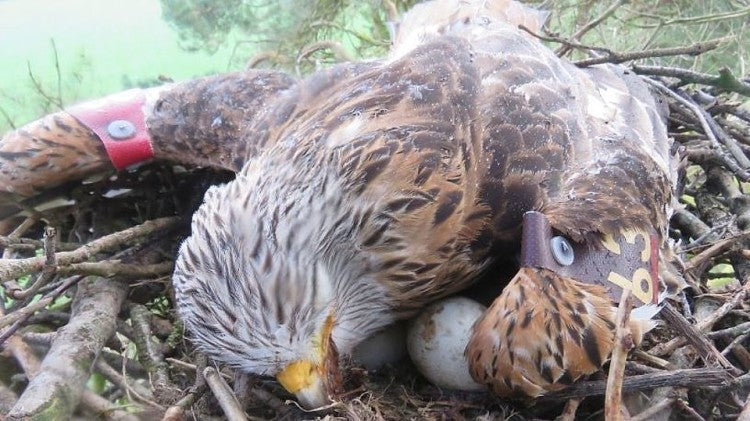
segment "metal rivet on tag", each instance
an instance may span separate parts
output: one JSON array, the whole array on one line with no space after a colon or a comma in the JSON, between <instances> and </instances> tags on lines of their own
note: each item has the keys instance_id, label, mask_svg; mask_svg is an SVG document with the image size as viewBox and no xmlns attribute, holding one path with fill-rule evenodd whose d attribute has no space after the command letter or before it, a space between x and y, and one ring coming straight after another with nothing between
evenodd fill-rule
<instances>
[{"instance_id":1,"label":"metal rivet on tag","mask_svg":"<svg viewBox=\"0 0 750 421\"><path fill-rule=\"evenodd\" d=\"M567 239L561 236L556 236L550 239L550 243L552 254L555 260L561 265L566 266L570 266L574 261L574 251L572 246Z\"/></svg>"},{"instance_id":2,"label":"metal rivet on tag","mask_svg":"<svg viewBox=\"0 0 750 421\"><path fill-rule=\"evenodd\" d=\"M107 127L107 131L110 136L114 139L119 140L123 140L128 139L134 137L136 133L136 129L134 125L130 121L124 120L115 120L110 123Z\"/></svg>"}]
</instances>

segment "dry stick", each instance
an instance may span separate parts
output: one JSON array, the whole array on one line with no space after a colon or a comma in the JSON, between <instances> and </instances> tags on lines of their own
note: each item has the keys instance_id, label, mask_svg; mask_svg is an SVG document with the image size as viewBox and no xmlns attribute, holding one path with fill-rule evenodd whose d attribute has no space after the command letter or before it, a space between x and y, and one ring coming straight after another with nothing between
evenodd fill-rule
<instances>
[{"instance_id":1,"label":"dry stick","mask_svg":"<svg viewBox=\"0 0 750 421\"><path fill-rule=\"evenodd\" d=\"M295 62L295 69L298 76L301 77L302 73L300 67L302 61L317 51L330 49L333 52L334 56L338 61L343 62L353 61L353 58L339 42L328 40L324 40L322 41L318 41L304 47L299 53Z\"/></svg>"},{"instance_id":2,"label":"dry stick","mask_svg":"<svg viewBox=\"0 0 750 421\"><path fill-rule=\"evenodd\" d=\"M43 244L45 255L45 263L42 272L36 281L28 288L24 290L13 280L7 283L11 285L6 287L6 294L12 298L18 300L23 300L36 294L42 287L46 285L55 277L57 261L56 256L56 232L54 228L50 227L46 227L44 233Z\"/></svg>"},{"instance_id":3,"label":"dry stick","mask_svg":"<svg viewBox=\"0 0 750 421\"><path fill-rule=\"evenodd\" d=\"M738 336L726 346L724 350L721 353L722 356L725 356L735 348L735 347L739 345L743 342L749 337L750 337L750 333L746 333L746 334Z\"/></svg>"},{"instance_id":4,"label":"dry stick","mask_svg":"<svg viewBox=\"0 0 750 421\"><path fill-rule=\"evenodd\" d=\"M655 87L684 106L691 110L700 123L704 133L713 145L721 146L720 142L706 118L707 113L703 109L693 102L689 101L657 81L646 77L640 78L647 83ZM741 167L740 163L748 161L748 159L738 147L734 148L729 145L725 145L734 158L734 160L729 158L724 154L720 154L722 161L728 168L734 172L736 176L744 181L750 181L750 174L746 169ZM721 140L727 140L725 137Z\"/></svg>"},{"instance_id":5,"label":"dry stick","mask_svg":"<svg viewBox=\"0 0 750 421\"><path fill-rule=\"evenodd\" d=\"M583 27L570 37L570 40L578 40L585 34L605 20L614 13L617 9L629 0L617 0L599 16L586 24ZM559 57L561 57L571 50L569 45L564 45L554 52Z\"/></svg>"},{"instance_id":6,"label":"dry stick","mask_svg":"<svg viewBox=\"0 0 750 421\"><path fill-rule=\"evenodd\" d=\"M655 356L640 349L633 350L633 356L640 358L640 359L658 367L662 370L675 370L679 368L669 361L659 358Z\"/></svg>"},{"instance_id":7,"label":"dry stick","mask_svg":"<svg viewBox=\"0 0 750 421\"><path fill-rule=\"evenodd\" d=\"M518 25L518 29L522 30L527 33L534 37L544 41L551 42L555 42L560 43L571 48L574 48L584 50L600 51L609 54L614 53L610 49L603 47L585 44L578 43L567 39L555 36L543 35L537 33L533 31L527 27L523 25Z\"/></svg>"},{"instance_id":8,"label":"dry stick","mask_svg":"<svg viewBox=\"0 0 750 421\"><path fill-rule=\"evenodd\" d=\"M703 108L699 106L696 106L696 110L700 112L711 129L720 142L722 144L727 148L732 155L743 168L746 169L750 168L750 159L744 153L744 152L735 139L731 138L715 120L713 116ZM688 97L691 101L693 100Z\"/></svg>"},{"instance_id":9,"label":"dry stick","mask_svg":"<svg viewBox=\"0 0 750 421\"><path fill-rule=\"evenodd\" d=\"M135 335L134 338L138 352L139 360L151 377L156 395L162 401L168 401L164 395L168 390L176 390L169 377L168 370L168 366L160 349L160 345L157 340L152 336L150 324L151 314L145 306L138 304L134 304L130 306L130 316L133 329Z\"/></svg>"},{"instance_id":10,"label":"dry stick","mask_svg":"<svg viewBox=\"0 0 750 421\"><path fill-rule=\"evenodd\" d=\"M195 364L189 363L178 359L172 358L166 358L165 360L171 364L175 368L183 371L184 372L196 372L196 370L200 368ZM228 380L232 380L232 376L222 373L220 373L224 379Z\"/></svg>"},{"instance_id":11,"label":"dry stick","mask_svg":"<svg viewBox=\"0 0 750 421\"><path fill-rule=\"evenodd\" d=\"M39 374L41 363L25 341L22 341L16 334L7 341L6 346L19 364L26 375L30 380ZM89 390L85 390L81 398L81 404L94 411L108 420L125 421L136 421L139 419L116 408L107 400L96 395ZM18 399L15 395L14 398L6 408L0 408L0 413L8 413ZM93 399L94 396L99 399ZM2 386L0 383L0 390Z\"/></svg>"},{"instance_id":12,"label":"dry stick","mask_svg":"<svg viewBox=\"0 0 750 421\"><path fill-rule=\"evenodd\" d=\"M579 67L584 67L606 63L612 63L616 64L634 60L655 57L662 57L680 55L698 55L716 48L719 44L727 39L726 37L693 44L689 46L668 48L661 48L637 51L619 52L615 52L611 51L604 56L577 61L572 63Z\"/></svg>"},{"instance_id":13,"label":"dry stick","mask_svg":"<svg viewBox=\"0 0 750 421\"><path fill-rule=\"evenodd\" d=\"M115 331L115 320L127 293L127 285L99 278L89 278L78 286L69 323L58 331L57 335L41 365L40 373L34 377L8 415L8 419L38 418L43 419L66 419L71 416L81 397L93 363L105 342Z\"/></svg>"},{"instance_id":14,"label":"dry stick","mask_svg":"<svg viewBox=\"0 0 750 421\"><path fill-rule=\"evenodd\" d=\"M738 245L740 241L750 237L750 231L747 231L718 241L688 261L684 266L684 271L691 271L700 267L709 260L724 252L734 246Z\"/></svg>"},{"instance_id":15,"label":"dry stick","mask_svg":"<svg viewBox=\"0 0 750 421\"><path fill-rule=\"evenodd\" d=\"M743 95L750 96L750 84L736 78L727 67L723 68L720 71L718 76L698 72L686 69L675 67L641 65L634 64L630 67L638 74L645 75L669 77L675 78L685 83L698 84L713 86L729 92L735 92Z\"/></svg>"},{"instance_id":16,"label":"dry stick","mask_svg":"<svg viewBox=\"0 0 750 421\"><path fill-rule=\"evenodd\" d=\"M578 408L583 398L574 398L567 401L562 413L557 417L556 416L555 421L574 421L576 418L577 407Z\"/></svg>"},{"instance_id":17,"label":"dry stick","mask_svg":"<svg viewBox=\"0 0 750 421\"><path fill-rule=\"evenodd\" d=\"M29 345L16 335L11 336L6 343L6 347L26 375L29 379L37 375L40 369L40 362Z\"/></svg>"},{"instance_id":18,"label":"dry stick","mask_svg":"<svg viewBox=\"0 0 750 421\"><path fill-rule=\"evenodd\" d=\"M158 231L171 229L179 225L181 219L177 217L167 217L144 222L144 223L94 240L73 251L56 253L57 265L68 265L85 261L99 253L109 251L127 245L132 245L142 238ZM45 256L23 259L0 259L0 281L7 281L43 269L45 262Z\"/></svg>"},{"instance_id":19,"label":"dry stick","mask_svg":"<svg viewBox=\"0 0 750 421\"><path fill-rule=\"evenodd\" d=\"M181 399L174 405L167 409L161 421L181 421L186 409L194 404L207 390L207 385L205 379L202 374L207 365L207 357L202 353L197 355L196 360L196 366L195 381L188 394Z\"/></svg>"},{"instance_id":20,"label":"dry stick","mask_svg":"<svg viewBox=\"0 0 750 421\"><path fill-rule=\"evenodd\" d=\"M688 404L685 400L681 399L677 399L675 402L675 406L682 411L687 413L691 417L696 420L705 421L705 419L692 408Z\"/></svg>"},{"instance_id":21,"label":"dry stick","mask_svg":"<svg viewBox=\"0 0 750 421\"><path fill-rule=\"evenodd\" d=\"M166 410L161 421L183 421L184 419L185 410L194 404L208 390L208 386L204 382L201 386L192 388L188 394Z\"/></svg>"},{"instance_id":22,"label":"dry stick","mask_svg":"<svg viewBox=\"0 0 750 421\"><path fill-rule=\"evenodd\" d=\"M723 338L724 337L731 338L750 332L750 322L745 322L729 328L724 329L710 332L706 335L711 339Z\"/></svg>"},{"instance_id":23,"label":"dry stick","mask_svg":"<svg viewBox=\"0 0 750 421\"><path fill-rule=\"evenodd\" d=\"M674 404L677 399L675 398L666 398L661 400L635 416L631 417L631 421L647 421L652 419L662 411L668 408Z\"/></svg>"},{"instance_id":24,"label":"dry stick","mask_svg":"<svg viewBox=\"0 0 750 421\"><path fill-rule=\"evenodd\" d=\"M101 358L96 361L95 370L125 393L129 399L147 404L155 408L163 410L164 407L149 399L151 391L145 388L138 383L131 383L122 375Z\"/></svg>"},{"instance_id":25,"label":"dry stick","mask_svg":"<svg viewBox=\"0 0 750 421\"><path fill-rule=\"evenodd\" d=\"M217 370L212 367L206 367L202 373L214 395L217 399L224 413L229 421L245 421L247 418L239 403L229 387Z\"/></svg>"},{"instance_id":26,"label":"dry stick","mask_svg":"<svg viewBox=\"0 0 750 421\"><path fill-rule=\"evenodd\" d=\"M745 404L737 420L738 421L750 421L750 395L746 400Z\"/></svg>"},{"instance_id":27,"label":"dry stick","mask_svg":"<svg viewBox=\"0 0 750 421\"><path fill-rule=\"evenodd\" d=\"M711 328L714 324L743 302L750 288L750 282L747 282L743 287L732 296L729 300L703 320L699 321L696 326L698 331L704 332ZM665 355L673 353L675 349L683 345L688 341L683 337L676 337L668 342L658 344L651 348L647 353L657 356Z\"/></svg>"},{"instance_id":28,"label":"dry stick","mask_svg":"<svg viewBox=\"0 0 750 421\"><path fill-rule=\"evenodd\" d=\"M7 413L13 405L17 399L16 393L7 386L0 381L0 414Z\"/></svg>"},{"instance_id":29,"label":"dry stick","mask_svg":"<svg viewBox=\"0 0 750 421\"><path fill-rule=\"evenodd\" d=\"M622 395L622 389L625 365L628 351L635 346L629 326L630 311L632 307L631 289L623 289L615 319L616 331L614 341L614 347L611 358L608 377L606 382L605 405L605 419L619 421L623 419Z\"/></svg>"},{"instance_id":30,"label":"dry stick","mask_svg":"<svg viewBox=\"0 0 750 421\"><path fill-rule=\"evenodd\" d=\"M14 325L7 329L0 335L0 345L11 335L29 318L37 311L43 309L49 305L60 296L69 288L80 281L83 277L78 276L70 278L49 294L38 301L28 305L7 315L0 318L0 329L10 324Z\"/></svg>"},{"instance_id":31,"label":"dry stick","mask_svg":"<svg viewBox=\"0 0 750 421\"><path fill-rule=\"evenodd\" d=\"M166 262L155 264L127 264L117 260L109 260L107 261L78 263L63 267L58 270L59 275L70 275L77 274L98 276L109 278L116 276L120 278L137 278L142 279L159 277L172 273L174 266L174 262Z\"/></svg>"},{"instance_id":32,"label":"dry stick","mask_svg":"<svg viewBox=\"0 0 750 421\"><path fill-rule=\"evenodd\" d=\"M9 241L14 241L20 238L20 236L24 233L40 219L36 216L30 216L25 219L22 223L15 228L11 234L7 237ZM2 258L6 258L10 257L11 253L11 249L1 244L0 245L7 248L3 251Z\"/></svg>"},{"instance_id":33,"label":"dry stick","mask_svg":"<svg viewBox=\"0 0 750 421\"><path fill-rule=\"evenodd\" d=\"M696 327L686 320L670 303L666 303L660 313L661 316L668 325L678 331L682 337L686 338L693 346L704 361L708 366L712 365L735 371L736 369Z\"/></svg>"},{"instance_id":34,"label":"dry stick","mask_svg":"<svg viewBox=\"0 0 750 421\"><path fill-rule=\"evenodd\" d=\"M89 390L84 390L81 396L81 405L85 406L88 411L93 412L98 418L102 418L106 420L117 421L140 421L140 418L121 409L114 405L108 400L100 396Z\"/></svg>"},{"instance_id":35,"label":"dry stick","mask_svg":"<svg viewBox=\"0 0 750 421\"><path fill-rule=\"evenodd\" d=\"M663 370L656 368L643 364L638 363L634 361L627 361L625 367L627 371L636 373L637 374L658 373L663 371Z\"/></svg>"},{"instance_id":36,"label":"dry stick","mask_svg":"<svg viewBox=\"0 0 750 421\"><path fill-rule=\"evenodd\" d=\"M623 380L622 392L629 392L667 387L699 388L709 386L719 386L727 384L733 379L728 371L721 369L704 369L683 369L666 372L639 375L627 377ZM539 401L557 401L580 397L604 395L606 388L606 381L590 381L575 383L565 389L547 394L539 398Z\"/></svg>"}]
</instances>

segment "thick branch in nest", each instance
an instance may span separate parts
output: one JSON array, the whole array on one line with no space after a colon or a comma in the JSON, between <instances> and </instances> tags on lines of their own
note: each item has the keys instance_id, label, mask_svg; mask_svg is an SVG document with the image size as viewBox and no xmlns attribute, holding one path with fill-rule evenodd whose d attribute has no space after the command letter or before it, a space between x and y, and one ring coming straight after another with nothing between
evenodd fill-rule
<instances>
[{"instance_id":1,"label":"thick branch in nest","mask_svg":"<svg viewBox=\"0 0 750 421\"><path fill-rule=\"evenodd\" d=\"M647 390L671 386L694 388L699 388L709 386L717 386L727 384L732 378L728 371L719 369L684 369L673 371L633 376L628 377L623 380L622 392L631 392L641 390ZM603 395L606 390L606 381L590 381L576 383L568 388L543 396L539 401L564 400L581 397Z\"/></svg>"},{"instance_id":2,"label":"thick branch in nest","mask_svg":"<svg viewBox=\"0 0 750 421\"><path fill-rule=\"evenodd\" d=\"M60 329L49 351L43 361L38 375L34 377L8 415L9 420L32 418L39 419L68 419L78 404L85 385L90 376L92 366L104 343L114 332L116 324L115 320L127 293L127 286L119 282L98 278L88 278L79 284L75 298L71 320L66 326Z\"/></svg>"},{"instance_id":3,"label":"thick branch in nest","mask_svg":"<svg viewBox=\"0 0 750 421\"><path fill-rule=\"evenodd\" d=\"M155 232L164 231L177 227L180 221L179 217L167 217L145 222L140 225L102 237L91 242L73 251L56 253L57 265L68 265L81 262L91 258L99 253L113 250L126 245L130 245ZM34 272L42 270L47 260L44 256L23 259L0 259L0 281L7 281Z\"/></svg>"}]
</instances>

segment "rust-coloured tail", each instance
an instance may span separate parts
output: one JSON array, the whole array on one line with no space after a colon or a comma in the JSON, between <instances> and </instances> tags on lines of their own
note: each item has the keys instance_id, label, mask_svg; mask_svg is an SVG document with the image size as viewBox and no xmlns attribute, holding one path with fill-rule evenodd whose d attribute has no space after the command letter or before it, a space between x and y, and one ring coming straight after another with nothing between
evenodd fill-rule
<instances>
[{"instance_id":1,"label":"rust-coloured tail","mask_svg":"<svg viewBox=\"0 0 750 421\"><path fill-rule=\"evenodd\" d=\"M22 197L29 197L45 189L53 187L75 179L80 179L97 172L112 168L102 143L92 131L66 112L57 112L30 123L22 128L7 134L0 139L0 191L15 194Z\"/></svg>"}]
</instances>

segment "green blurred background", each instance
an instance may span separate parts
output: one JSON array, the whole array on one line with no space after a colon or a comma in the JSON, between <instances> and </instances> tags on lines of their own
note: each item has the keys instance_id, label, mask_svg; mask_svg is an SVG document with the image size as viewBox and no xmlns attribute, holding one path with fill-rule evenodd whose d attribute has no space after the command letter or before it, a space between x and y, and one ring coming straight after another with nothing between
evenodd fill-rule
<instances>
[{"instance_id":1,"label":"green blurred background","mask_svg":"<svg viewBox=\"0 0 750 421\"><path fill-rule=\"evenodd\" d=\"M0 133L21 125L41 115L77 101L137 86L151 86L167 80L181 80L207 74L243 69L248 62L255 61L262 67L280 67L301 74L343 58L328 46L314 46L320 40L335 40L346 56L356 58L383 55L388 47L387 22L397 13L407 9L416 0L131 0L126 2L78 0L0 0ZM583 37L582 42L606 46L619 51L683 45L714 38L728 37L719 49L700 58L686 57L669 59L661 62L715 73L721 66L729 66L737 75L747 75L750 44L750 3L746 0L633 0L622 5L601 25ZM550 30L565 36L605 11L614 1L564 0L533 3L552 12ZM298 54L311 48L316 50L306 60L297 62Z\"/></svg>"}]
</instances>

